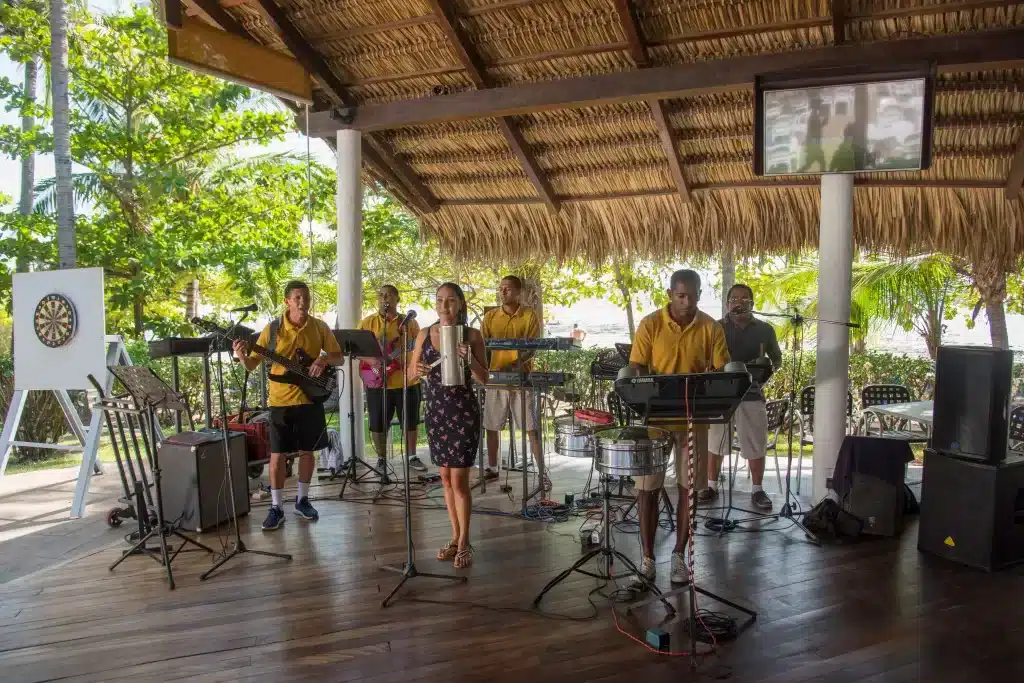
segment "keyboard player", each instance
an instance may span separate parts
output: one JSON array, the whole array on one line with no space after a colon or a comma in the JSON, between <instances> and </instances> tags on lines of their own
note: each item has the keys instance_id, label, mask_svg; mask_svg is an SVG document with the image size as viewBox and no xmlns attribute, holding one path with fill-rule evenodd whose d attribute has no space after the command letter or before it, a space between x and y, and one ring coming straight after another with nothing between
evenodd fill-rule
<instances>
[{"instance_id":1,"label":"keyboard player","mask_svg":"<svg viewBox=\"0 0 1024 683\"><path fill-rule=\"evenodd\" d=\"M551 483L544 466L544 458L540 446L537 413L537 397L534 391L525 389L513 391L488 387L486 391L483 418L488 454L488 465L485 471L485 478L492 479L498 476L497 470L499 439L499 431L505 426L509 411L517 427L526 430L531 449L541 475L541 486L544 491L551 491ZM520 279L513 275L502 277L498 290L501 306L488 311L482 319L481 331L485 341L489 339L526 339L541 337L541 327L538 314L531 308L521 304L522 283ZM531 372L534 352L494 350L490 352L489 371ZM524 425L523 423L522 400L527 402Z\"/></svg>"},{"instance_id":2,"label":"keyboard player","mask_svg":"<svg viewBox=\"0 0 1024 683\"><path fill-rule=\"evenodd\" d=\"M631 367L642 374L682 374L708 372L722 369L730 360L723 328L712 317L697 308L702 286L699 275L694 270L680 270L672 274L667 294L670 302L663 308L645 317L637 330L629 359ZM670 579L674 583L686 583L689 575L684 555L689 535L688 515L689 503L688 458L696 458L696 484L706 481L708 433L706 424L694 426L697 453L687 453L685 423L658 426L672 431L675 457L675 474L679 496L677 508L676 539L671 561ZM659 494L665 483L665 474L636 477L636 487L642 556L639 570L650 582L654 582L656 571L654 540L659 520Z\"/></svg>"}]
</instances>

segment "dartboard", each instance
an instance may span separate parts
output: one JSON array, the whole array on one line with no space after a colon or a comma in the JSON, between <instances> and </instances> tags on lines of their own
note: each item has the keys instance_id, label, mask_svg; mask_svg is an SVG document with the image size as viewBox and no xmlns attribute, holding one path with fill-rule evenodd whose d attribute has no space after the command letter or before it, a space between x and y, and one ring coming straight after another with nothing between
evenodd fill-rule
<instances>
[{"instance_id":1,"label":"dartboard","mask_svg":"<svg viewBox=\"0 0 1024 683\"><path fill-rule=\"evenodd\" d=\"M34 327L36 335L40 342L49 347L54 348L63 346L70 342L76 332L77 322L77 316L73 305L70 300L59 294L49 294L40 301L36 308L34 318Z\"/></svg>"}]
</instances>

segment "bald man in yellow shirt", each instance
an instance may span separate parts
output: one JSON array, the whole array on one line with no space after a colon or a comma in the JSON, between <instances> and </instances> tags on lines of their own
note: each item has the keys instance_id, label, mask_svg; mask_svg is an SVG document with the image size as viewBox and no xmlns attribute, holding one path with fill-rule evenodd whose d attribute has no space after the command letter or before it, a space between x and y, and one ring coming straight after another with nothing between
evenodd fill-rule
<instances>
[{"instance_id":1,"label":"bald man in yellow shirt","mask_svg":"<svg viewBox=\"0 0 1024 683\"><path fill-rule=\"evenodd\" d=\"M668 293L669 305L643 318L636 333L630 356L630 365L642 374L683 374L709 372L722 369L730 360L724 332L720 324L697 307L701 292L700 275L692 270L680 270L672 274ZM670 580L674 583L685 583L689 578L684 555L689 535L689 487L687 474L690 458L696 458L696 482L707 481L708 425L695 425L696 454L687 450L685 424L677 423L670 425L658 425L671 431L675 456L675 473L679 495L676 528L676 542L672 557ZM655 576L654 539L659 517L659 495L666 479L663 474L637 477L636 486L642 555L639 571L652 584Z\"/></svg>"}]
</instances>

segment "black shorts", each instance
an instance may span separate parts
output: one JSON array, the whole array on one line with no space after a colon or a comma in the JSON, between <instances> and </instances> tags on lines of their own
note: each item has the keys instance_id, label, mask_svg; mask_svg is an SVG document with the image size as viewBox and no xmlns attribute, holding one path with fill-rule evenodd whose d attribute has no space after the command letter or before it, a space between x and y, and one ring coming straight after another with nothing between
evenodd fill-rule
<instances>
[{"instance_id":1,"label":"black shorts","mask_svg":"<svg viewBox=\"0 0 1024 683\"><path fill-rule=\"evenodd\" d=\"M271 452L286 454L300 452L310 452L326 448L329 444L326 427L325 413L321 404L304 404L284 407L271 407L269 431Z\"/></svg>"},{"instance_id":2,"label":"black shorts","mask_svg":"<svg viewBox=\"0 0 1024 683\"><path fill-rule=\"evenodd\" d=\"M404 412L402 404L402 389L366 389L366 395L369 417L369 428L372 433L384 433L396 414L400 424L403 418L403 411L407 418L407 427L410 432L420 424L420 413L421 393L420 384L408 387ZM386 392L386 396L382 405L382 392Z\"/></svg>"}]
</instances>

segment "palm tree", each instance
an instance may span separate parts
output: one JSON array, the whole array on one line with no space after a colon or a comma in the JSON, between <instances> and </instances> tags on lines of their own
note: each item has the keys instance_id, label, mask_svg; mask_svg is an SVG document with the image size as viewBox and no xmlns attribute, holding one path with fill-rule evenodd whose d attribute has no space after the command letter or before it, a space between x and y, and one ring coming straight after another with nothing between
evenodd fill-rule
<instances>
[{"instance_id":1,"label":"palm tree","mask_svg":"<svg viewBox=\"0 0 1024 683\"><path fill-rule=\"evenodd\" d=\"M74 216L74 204L72 170L70 112L68 89L68 3L64 0L50 0L51 56L51 82L58 225L57 239L59 263L59 268L75 268L77 261Z\"/></svg>"},{"instance_id":2,"label":"palm tree","mask_svg":"<svg viewBox=\"0 0 1024 683\"><path fill-rule=\"evenodd\" d=\"M878 328L885 329L897 326L907 331L914 331L924 340L930 357L934 359L942 339L946 320L951 318L969 286L955 266L952 258L943 254L921 254L897 260L873 256L865 257L853 265L851 281L851 320L861 326L850 331L853 341L862 345L869 331ZM817 309L818 260L803 256L780 270L764 273L758 277L758 295L763 303L783 309L796 305L807 317L814 317Z\"/></svg>"}]
</instances>

